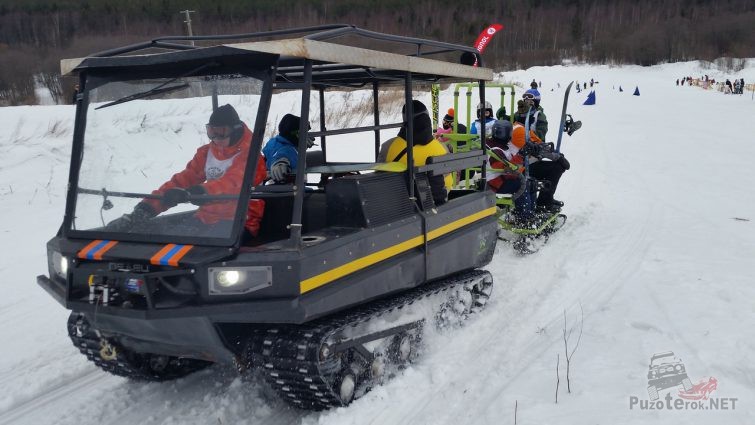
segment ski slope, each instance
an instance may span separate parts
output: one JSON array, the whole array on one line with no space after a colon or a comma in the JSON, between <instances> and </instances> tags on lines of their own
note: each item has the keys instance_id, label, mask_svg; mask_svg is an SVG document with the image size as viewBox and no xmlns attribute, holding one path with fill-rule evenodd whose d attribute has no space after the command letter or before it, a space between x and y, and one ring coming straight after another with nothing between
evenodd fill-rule
<instances>
[{"instance_id":1,"label":"ski slope","mask_svg":"<svg viewBox=\"0 0 755 425\"><path fill-rule=\"evenodd\" d=\"M495 278L494 295L486 310L461 328L428 336L423 356L401 374L346 407L318 413L296 410L276 399L256 376L240 375L232 368L217 366L171 383L136 383L101 372L74 349L64 329L68 313L34 283L36 275L47 273L45 244L62 223L74 110L72 106L0 107L0 211L0 271L3 277L0 313L0 424L435 424L514 424L539 424L750 423L755 414L755 367L753 259L755 255L755 169L750 164L755 155L755 103L749 91L741 97L674 84L682 76L755 79L755 59L743 71L729 74L695 61L648 67L569 66L541 67L501 74L499 80L528 86L532 79L542 82L542 103L551 123L548 141L555 141L563 91L570 80L596 80L596 106L582 106L589 90L571 94L568 111L584 123L582 129L564 141L562 148L573 166L563 177L556 197L566 203L567 224L539 253L526 257L515 256L510 247L500 244L489 268ZM666 394L678 401L678 389L661 391L662 409L646 410L631 404L632 396L646 401L650 356L670 350L683 360L693 384L712 375L719 385L710 397L727 400L728 409L666 409ZM563 329L572 330L569 351L576 345L581 321L584 329L570 365L568 394ZM441 113L453 104L451 88L441 93ZM281 105L273 105L271 116L289 112ZM556 405L556 361L560 364L558 401ZM416 96L430 106L429 94ZM631 95L638 86L641 96Z\"/></svg>"}]
</instances>

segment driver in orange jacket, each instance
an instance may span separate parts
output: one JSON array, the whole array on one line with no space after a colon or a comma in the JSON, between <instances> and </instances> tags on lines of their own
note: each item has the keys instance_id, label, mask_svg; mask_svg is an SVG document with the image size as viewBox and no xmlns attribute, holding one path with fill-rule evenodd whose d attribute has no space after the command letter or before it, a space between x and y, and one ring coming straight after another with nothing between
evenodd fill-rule
<instances>
[{"instance_id":1,"label":"driver in orange jacket","mask_svg":"<svg viewBox=\"0 0 755 425\"><path fill-rule=\"evenodd\" d=\"M152 192L153 195L161 195L163 199L146 199L137 204L133 212L118 220L126 219L128 224L139 224L181 203L189 202L190 196L203 195L239 195L241 188L252 137L252 132L240 119L234 108L227 104L216 109L212 114L206 128L208 136L211 142L199 148L184 170L172 176L171 179ZM193 202L199 206L192 218L205 225L215 225L224 221L233 221L236 208L236 200L220 201ZM252 199L249 203L246 218L245 228L251 236L257 236L264 208L264 200ZM262 157L258 159L253 185L262 184L266 177L265 161Z\"/></svg>"}]
</instances>

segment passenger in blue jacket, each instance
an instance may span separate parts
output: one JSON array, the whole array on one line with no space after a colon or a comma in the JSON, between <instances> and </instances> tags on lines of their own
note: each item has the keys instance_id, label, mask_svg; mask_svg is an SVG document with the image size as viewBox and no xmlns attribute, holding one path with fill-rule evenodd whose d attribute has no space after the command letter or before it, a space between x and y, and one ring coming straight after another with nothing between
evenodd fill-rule
<instances>
[{"instance_id":1,"label":"passenger in blue jacket","mask_svg":"<svg viewBox=\"0 0 755 425\"><path fill-rule=\"evenodd\" d=\"M267 141L262 150L265 159L269 177L276 183L287 183L292 182L298 162L298 150L297 146L299 139L300 117L290 114L286 114L281 120L278 127L279 134ZM308 137L307 144L307 148L314 146L314 137Z\"/></svg>"}]
</instances>

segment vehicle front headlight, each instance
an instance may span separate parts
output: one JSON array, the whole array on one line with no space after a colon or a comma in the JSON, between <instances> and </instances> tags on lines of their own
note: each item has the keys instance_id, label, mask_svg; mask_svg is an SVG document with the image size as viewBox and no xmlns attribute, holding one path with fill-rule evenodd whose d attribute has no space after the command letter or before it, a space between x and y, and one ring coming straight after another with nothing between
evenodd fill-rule
<instances>
[{"instance_id":1,"label":"vehicle front headlight","mask_svg":"<svg viewBox=\"0 0 755 425\"><path fill-rule=\"evenodd\" d=\"M229 295L244 294L268 287L272 285L272 268L269 266L248 266L246 267L220 267L208 269L209 291L209 295Z\"/></svg>"},{"instance_id":2,"label":"vehicle front headlight","mask_svg":"<svg viewBox=\"0 0 755 425\"><path fill-rule=\"evenodd\" d=\"M52 266L54 271L57 276L63 279L67 279L67 275L69 262L68 258L64 256L59 252L55 251L52 255Z\"/></svg>"},{"instance_id":3,"label":"vehicle front headlight","mask_svg":"<svg viewBox=\"0 0 755 425\"><path fill-rule=\"evenodd\" d=\"M225 270L217 273L216 278L218 285L224 288L228 288L233 286L237 284L241 281L242 276L242 272L235 270Z\"/></svg>"}]
</instances>

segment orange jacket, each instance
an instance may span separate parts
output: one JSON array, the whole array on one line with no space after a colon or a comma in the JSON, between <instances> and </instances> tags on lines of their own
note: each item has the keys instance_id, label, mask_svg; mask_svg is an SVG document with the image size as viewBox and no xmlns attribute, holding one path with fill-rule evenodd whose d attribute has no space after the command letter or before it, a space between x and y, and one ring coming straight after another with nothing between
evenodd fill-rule
<instances>
[{"instance_id":1,"label":"orange jacket","mask_svg":"<svg viewBox=\"0 0 755 425\"><path fill-rule=\"evenodd\" d=\"M510 146L513 145L513 150L511 151L512 157L510 161L518 165L522 165L524 162L522 155L517 153L525 146L526 141L525 136L526 132L525 127L521 123L515 122L513 125L512 136ZM530 143L542 143L542 141L531 128L530 131Z\"/></svg>"},{"instance_id":2,"label":"orange jacket","mask_svg":"<svg viewBox=\"0 0 755 425\"><path fill-rule=\"evenodd\" d=\"M220 147L211 142L199 148L184 170L175 174L158 189L152 192L153 195L161 195L170 188L187 188L197 185L201 185L209 195L231 194L236 195L240 193L245 169L251 143L252 132L244 125L244 132L239 143L225 148ZM214 224L222 220L233 220L236 209L236 201L214 201L200 206L194 215L205 224ZM264 200L253 199L249 201L245 227L255 237L258 233L264 209ZM235 157L230 165L221 177L213 180L207 180L205 171L208 155L210 150L216 159L222 161ZM261 154L257 164L253 185L262 184L266 177L265 161ZM166 210L159 199L145 200L158 213Z\"/></svg>"},{"instance_id":3,"label":"orange jacket","mask_svg":"<svg viewBox=\"0 0 755 425\"><path fill-rule=\"evenodd\" d=\"M487 182L490 187L497 191L503 185L505 180L517 179L516 175L502 171L511 168L501 160L505 159L519 167L515 170L520 173L524 173L524 159L519 152L525 145L525 128L520 122L513 123L512 137L507 150L497 143L490 141L487 144L488 148L493 155L489 155L488 160L490 167L486 175ZM542 143L542 141L531 128L530 133L530 143Z\"/></svg>"}]
</instances>

